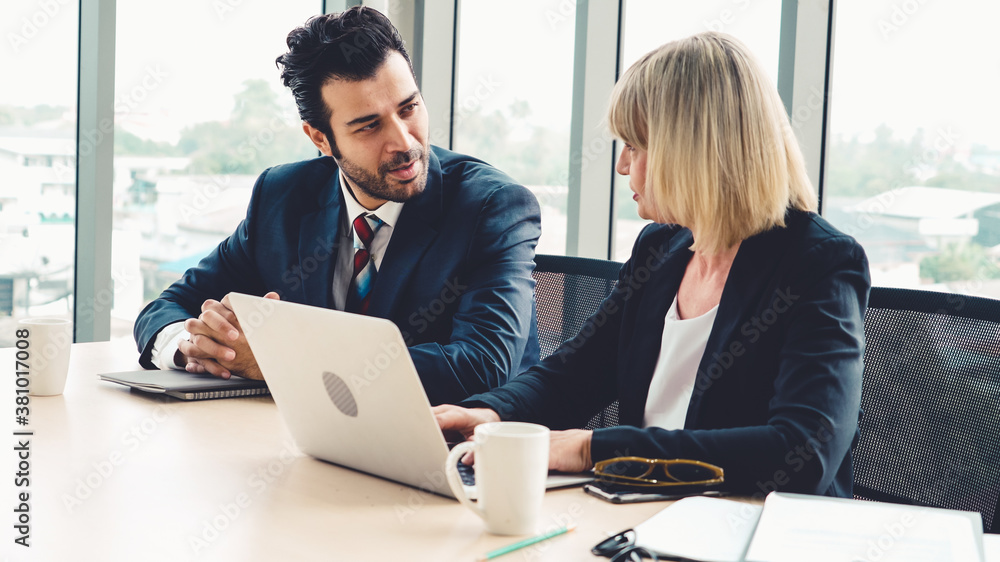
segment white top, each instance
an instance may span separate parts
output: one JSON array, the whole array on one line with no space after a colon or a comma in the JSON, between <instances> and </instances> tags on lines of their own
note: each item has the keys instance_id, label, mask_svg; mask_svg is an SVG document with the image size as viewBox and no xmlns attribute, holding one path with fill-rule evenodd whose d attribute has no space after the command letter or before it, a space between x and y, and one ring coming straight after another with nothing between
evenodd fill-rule
<instances>
[{"instance_id":1,"label":"white top","mask_svg":"<svg viewBox=\"0 0 1000 562\"><path fill-rule=\"evenodd\" d=\"M677 312L677 296L666 314L662 337L660 354L654 370L644 411L643 427L654 426L670 430L683 429L695 382L698 367L706 348L708 339L718 311L718 304L703 315L694 318L680 319Z\"/></svg>"},{"instance_id":2,"label":"white top","mask_svg":"<svg viewBox=\"0 0 1000 562\"><path fill-rule=\"evenodd\" d=\"M334 308L338 310L344 310L350 283L353 273L354 239L353 220L362 213L373 212L384 223L375 234L370 252L375 263L376 270L380 269L384 254L403 207L403 203L388 201L372 212L367 210L358 202L349 188L345 176L340 172L340 180L346 211L346 222L342 223L338 238L339 247L348 250L338 252L332 284L332 296ZM184 369L185 365L176 365L173 360L180 341L187 341L191 335L184 329L183 322L176 322L165 327L157 334L151 353L151 361L158 369Z\"/></svg>"}]
</instances>

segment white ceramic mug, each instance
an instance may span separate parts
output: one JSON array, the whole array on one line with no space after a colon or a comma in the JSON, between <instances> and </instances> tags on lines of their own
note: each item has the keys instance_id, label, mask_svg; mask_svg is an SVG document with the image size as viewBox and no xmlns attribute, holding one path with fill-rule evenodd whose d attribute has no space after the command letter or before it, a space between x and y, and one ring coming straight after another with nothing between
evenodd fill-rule
<instances>
[{"instance_id":1,"label":"white ceramic mug","mask_svg":"<svg viewBox=\"0 0 1000 562\"><path fill-rule=\"evenodd\" d=\"M73 340L72 323L69 319L49 318L26 318L18 321L17 331L20 335L22 330L27 330L27 337L18 339L26 339L28 343L27 351L29 368L28 385L30 395L41 396L50 396L62 394L68 373L71 345Z\"/></svg>"},{"instance_id":2,"label":"white ceramic mug","mask_svg":"<svg viewBox=\"0 0 1000 562\"><path fill-rule=\"evenodd\" d=\"M495 534L508 535L532 534L537 532L548 471L549 429L541 425L517 422L493 422L479 425L475 429L473 440L461 443L452 449L447 459L445 469L451 489L461 503L475 512L484 520L488 531ZM472 502L466 494L457 469L457 463L469 450L475 453L476 503Z\"/></svg>"}]
</instances>

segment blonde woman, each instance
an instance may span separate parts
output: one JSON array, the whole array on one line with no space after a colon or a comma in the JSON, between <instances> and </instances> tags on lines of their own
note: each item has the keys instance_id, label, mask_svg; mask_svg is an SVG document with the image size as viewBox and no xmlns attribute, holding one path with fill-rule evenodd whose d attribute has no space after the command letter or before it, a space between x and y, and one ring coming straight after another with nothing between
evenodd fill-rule
<instances>
[{"instance_id":1,"label":"blonde woman","mask_svg":"<svg viewBox=\"0 0 1000 562\"><path fill-rule=\"evenodd\" d=\"M440 427L469 435L479 422L502 420L536 421L555 429L550 448L550 468L567 471L586 470L600 460L622 456L698 459L723 467L728 490L748 494L779 490L847 497L853 495L851 450L859 415L864 343L863 320L870 284L864 249L816 214L817 203L785 111L773 84L744 45L726 34L705 33L663 45L633 64L616 85L609 110L609 128L625 144L616 168L628 177L640 216L657 222L643 230L613 292L577 336L544 361L493 392L473 396L458 406L439 406L435 411ZM620 400L620 426L590 431L576 429L614 400Z\"/></svg>"}]
</instances>

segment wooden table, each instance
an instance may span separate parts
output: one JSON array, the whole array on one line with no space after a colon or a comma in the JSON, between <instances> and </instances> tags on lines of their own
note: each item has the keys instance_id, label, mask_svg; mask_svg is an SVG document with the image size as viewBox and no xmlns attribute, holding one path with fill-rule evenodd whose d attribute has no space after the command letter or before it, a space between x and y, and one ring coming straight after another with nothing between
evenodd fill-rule
<instances>
[{"instance_id":1,"label":"wooden table","mask_svg":"<svg viewBox=\"0 0 1000 562\"><path fill-rule=\"evenodd\" d=\"M30 425L30 549L14 545L13 512L6 506L17 505L10 476L16 472L16 458L10 446L1 457L4 487L1 552L15 561L126 560L158 561L197 560L387 560L470 561L492 549L512 543L518 538L490 536L477 516L454 501L304 456L295 446L271 398L251 398L188 402L152 397L98 379L96 373L138 369L136 349L130 342L74 344L68 383L63 396L31 398ZM665 503L614 505L595 499L578 488L547 492L543 519L549 529L568 522L579 525L576 531L503 557L503 561L544 560L594 560L589 547L612 534L637 524L665 507ZM6 387L0 413L8 432L18 431L12 408L14 349L0 350Z\"/></svg>"}]
</instances>

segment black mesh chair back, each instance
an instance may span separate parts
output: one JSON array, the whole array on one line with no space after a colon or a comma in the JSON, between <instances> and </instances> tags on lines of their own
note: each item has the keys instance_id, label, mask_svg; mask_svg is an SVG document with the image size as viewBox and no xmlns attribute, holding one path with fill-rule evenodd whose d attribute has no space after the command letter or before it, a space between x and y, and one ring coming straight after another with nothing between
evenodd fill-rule
<instances>
[{"instance_id":1,"label":"black mesh chair back","mask_svg":"<svg viewBox=\"0 0 1000 562\"><path fill-rule=\"evenodd\" d=\"M536 282L535 296L539 343L541 350L541 359L551 355L564 341L577 335L587 318L597 311L600 305L614 287L622 264L618 262L585 258L538 254L535 258L536 265L533 275ZM586 428L591 429L618 425L618 405L616 401L586 424Z\"/></svg>"},{"instance_id":2,"label":"black mesh chair back","mask_svg":"<svg viewBox=\"0 0 1000 562\"><path fill-rule=\"evenodd\" d=\"M859 442L854 450L854 492L856 498L981 512L986 532L1000 532L998 501L1000 494L1000 301L960 295L901 289L872 288L869 307L865 317L866 349Z\"/></svg>"}]
</instances>

